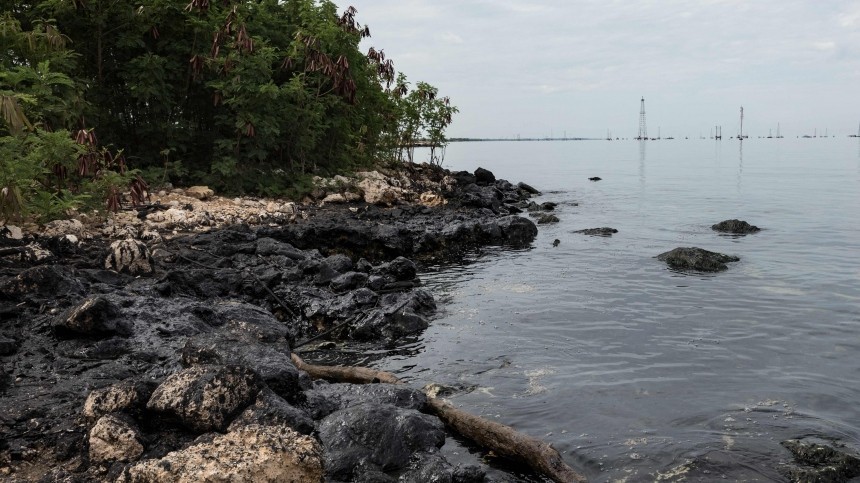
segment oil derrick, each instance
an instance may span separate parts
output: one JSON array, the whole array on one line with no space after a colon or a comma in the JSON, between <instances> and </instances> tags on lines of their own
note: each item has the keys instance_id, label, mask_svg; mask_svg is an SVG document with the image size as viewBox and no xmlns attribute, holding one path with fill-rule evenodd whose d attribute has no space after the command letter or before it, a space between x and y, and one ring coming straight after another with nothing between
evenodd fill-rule
<instances>
[{"instance_id":1,"label":"oil derrick","mask_svg":"<svg viewBox=\"0 0 860 483\"><path fill-rule=\"evenodd\" d=\"M641 100L640 114L639 125L639 132L636 138L638 140L648 140L647 133L646 121L644 96Z\"/></svg>"}]
</instances>

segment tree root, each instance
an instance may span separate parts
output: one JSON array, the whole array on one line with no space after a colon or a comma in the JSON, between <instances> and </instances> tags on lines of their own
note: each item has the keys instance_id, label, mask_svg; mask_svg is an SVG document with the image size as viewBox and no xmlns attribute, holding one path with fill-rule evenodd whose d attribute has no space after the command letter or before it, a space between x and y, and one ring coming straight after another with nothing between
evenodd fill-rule
<instances>
[{"instance_id":1,"label":"tree root","mask_svg":"<svg viewBox=\"0 0 860 483\"><path fill-rule=\"evenodd\" d=\"M462 411L445 401L428 395L428 405L432 412L456 432L463 436L501 456L526 464L534 470L557 482L584 482L588 480L565 463L559 453L547 443L518 432L507 426ZM405 384L392 373L360 367L340 366L324 366L308 364L295 354L290 357L297 368L306 372L313 377L339 382L346 382L360 384L378 383Z\"/></svg>"}]
</instances>

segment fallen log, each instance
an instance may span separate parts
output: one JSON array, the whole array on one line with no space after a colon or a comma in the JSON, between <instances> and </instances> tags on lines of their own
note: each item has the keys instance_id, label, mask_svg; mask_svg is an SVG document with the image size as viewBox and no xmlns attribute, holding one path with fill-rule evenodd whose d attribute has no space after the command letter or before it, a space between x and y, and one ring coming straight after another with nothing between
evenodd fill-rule
<instances>
[{"instance_id":1,"label":"fallen log","mask_svg":"<svg viewBox=\"0 0 860 483\"><path fill-rule=\"evenodd\" d=\"M584 482L588 480L565 463L559 453L547 443L519 432L508 426L467 413L440 399L428 395L428 405L432 412L456 432L463 436L501 456L526 464L534 470L559 483ZM291 358L297 368L306 372L312 377L338 382L346 382L360 384L380 383L405 384L392 373L362 367L340 366L322 366L305 363L298 355L292 354Z\"/></svg>"}]
</instances>

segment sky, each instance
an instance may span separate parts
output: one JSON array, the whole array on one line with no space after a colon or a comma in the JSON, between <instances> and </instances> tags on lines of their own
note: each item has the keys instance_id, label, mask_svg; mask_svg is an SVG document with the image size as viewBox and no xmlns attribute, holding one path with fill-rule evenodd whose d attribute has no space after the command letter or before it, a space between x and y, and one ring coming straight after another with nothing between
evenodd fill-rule
<instances>
[{"instance_id":1,"label":"sky","mask_svg":"<svg viewBox=\"0 0 860 483\"><path fill-rule=\"evenodd\" d=\"M713 126L722 124L724 136L738 134L740 106L744 108L744 132L751 137L767 136L769 128L775 135L778 122L785 137L825 132L842 135L857 133L860 122L860 0L629 0L335 0L341 10L352 4L358 11L357 20L369 26L372 36L361 45L381 49L412 82L423 81L434 85L460 109L448 131L448 137L605 137L610 130L613 137L636 137L639 124L640 98L645 97L648 134L677 137L707 135Z\"/></svg>"}]
</instances>

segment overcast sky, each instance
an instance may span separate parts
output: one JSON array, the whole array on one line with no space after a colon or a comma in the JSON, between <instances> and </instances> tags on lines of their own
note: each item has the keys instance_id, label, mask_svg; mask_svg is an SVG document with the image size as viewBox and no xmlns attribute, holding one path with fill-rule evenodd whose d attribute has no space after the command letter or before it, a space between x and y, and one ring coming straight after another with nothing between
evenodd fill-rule
<instances>
[{"instance_id":1,"label":"overcast sky","mask_svg":"<svg viewBox=\"0 0 860 483\"><path fill-rule=\"evenodd\" d=\"M604 137L608 129L617 137L635 137L638 127L640 97L645 97L649 134L677 137L707 135L711 127L721 123L725 134L737 134L740 105L745 109L744 131L752 137L766 134L780 123L784 135L793 137L818 130L845 135L856 132L860 123L860 1L814 0L530 0L336 0L342 9L351 4L358 9L358 21L369 26L373 35L362 46L381 48L412 81L423 80L439 88L460 110L448 135L457 137L556 136Z\"/></svg>"}]
</instances>

